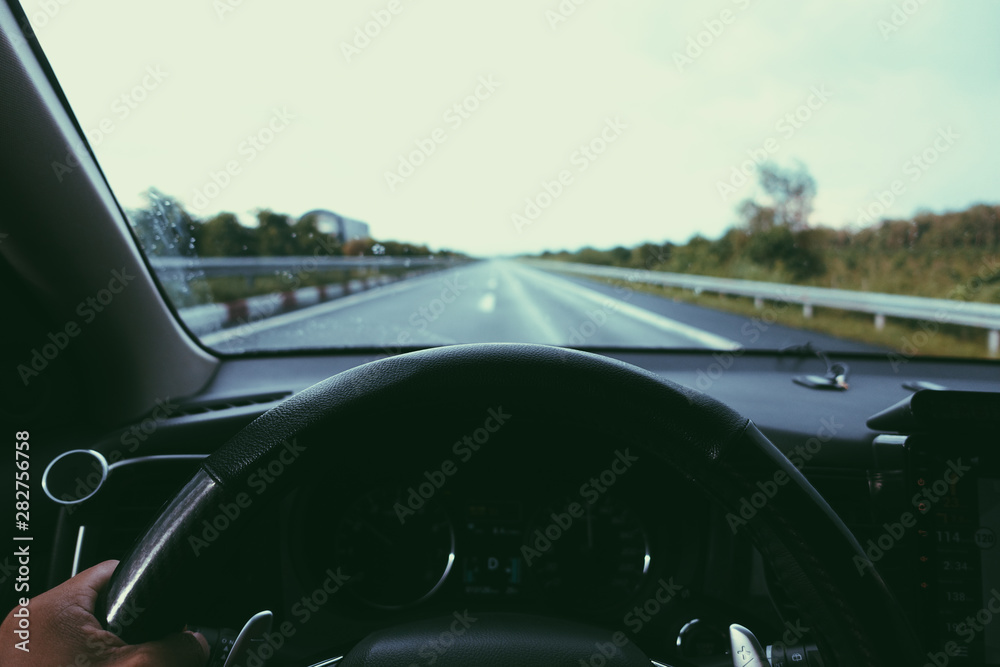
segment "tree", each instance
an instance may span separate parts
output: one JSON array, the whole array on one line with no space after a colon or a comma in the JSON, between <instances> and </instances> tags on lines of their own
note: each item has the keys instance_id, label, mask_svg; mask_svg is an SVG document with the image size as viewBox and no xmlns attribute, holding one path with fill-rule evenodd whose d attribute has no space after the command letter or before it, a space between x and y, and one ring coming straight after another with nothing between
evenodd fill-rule
<instances>
[{"instance_id":1,"label":"tree","mask_svg":"<svg viewBox=\"0 0 1000 667\"><path fill-rule=\"evenodd\" d=\"M774 227L775 221L775 208L763 206L750 199L744 199L737 207L738 216L743 219L748 231L752 234L760 232L765 232Z\"/></svg>"},{"instance_id":2,"label":"tree","mask_svg":"<svg viewBox=\"0 0 1000 667\"><path fill-rule=\"evenodd\" d=\"M372 239L367 238L363 239L351 239L343 244L343 252L344 256L350 256L373 255L372 249L376 242Z\"/></svg>"},{"instance_id":3,"label":"tree","mask_svg":"<svg viewBox=\"0 0 1000 667\"><path fill-rule=\"evenodd\" d=\"M738 214L744 222L748 235L746 250L748 258L757 265L787 270L797 280L821 275L826 269L815 235L808 228L808 219L812 212L817 184L801 162L793 169L783 169L772 162L760 166L758 174L761 188L773 200L773 206L767 206L750 199L743 200L737 207ZM738 241L737 237L730 237L730 242Z\"/></svg>"},{"instance_id":4,"label":"tree","mask_svg":"<svg viewBox=\"0 0 1000 667\"><path fill-rule=\"evenodd\" d=\"M316 214L311 214L298 219L292 227L292 234L297 255L324 255L337 256L342 255L342 248L339 240L335 235L322 233L318 228Z\"/></svg>"},{"instance_id":5,"label":"tree","mask_svg":"<svg viewBox=\"0 0 1000 667\"><path fill-rule=\"evenodd\" d=\"M799 162L794 169L783 169L774 163L769 162L760 166L758 176L761 187L774 201L774 224L787 226L793 229L802 229L808 225L808 219L813 210L813 203L816 193L816 184L805 165Z\"/></svg>"},{"instance_id":6,"label":"tree","mask_svg":"<svg viewBox=\"0 0 1000 667\"><path fill-rule=\"evenodd\" d=\"M261 209L257 211L258 227L256 231L257 243L257 253L261 256L291 256L295 254L296 248L296 241L287 215L273 212L269 209Z\"/></svg>"},{"instance_id":7,"label":"tree","mask_svg":"<svg viewBox=\"0 0 1000 667\"><path fill-rule=\"evenodd\" d=\"M227 257L246 256L254 256L258 254L255 231L241 225L234 214L227 212L221 212L203 224L201 232L201 240L197 254L204 257L217 256Z\"/></svg>"},{"instance_id":8,"label":"tree","mask_svg":"<svg viewBox=\"0 0 1000 667\"><path fill-rule=\"evenodd\" d=\"M174 198L164 194L151 186L142 195L147 202L147 207L128 211L128 216L145 253L150 256L192 256L196 254L196 245L200 237L201 225L187 213L180 202Z\"/></svg>"}]
</instances>

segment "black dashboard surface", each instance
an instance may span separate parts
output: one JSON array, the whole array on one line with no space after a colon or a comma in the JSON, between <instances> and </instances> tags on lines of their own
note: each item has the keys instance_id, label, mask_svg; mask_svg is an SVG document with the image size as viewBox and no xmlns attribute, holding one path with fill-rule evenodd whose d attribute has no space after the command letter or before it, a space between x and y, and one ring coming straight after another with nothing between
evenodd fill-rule
<instances>
[{"instance_id":1,"label":"black dashboard surface","mask_svg":"<svg viewBox=\"0 0 1000 667\"><path fill-rule=\"evenodd\" d=\"M616 450L613 433L580 433L580 457L571 461L546 455L545 438L555 434L506 426L477 445L476 428L491 416L485 412L465 420L468 438L429 445L419 424L412 425L414 459L397 462L396 473L323 470L239 538L216 565L228 576L199 583L216 591L201 610L206 620L237 625L263 607L278 610L277 623L289 621L297 636L283 650L303 660L333 646L346 649L370 631L419 617L492 611L523 611L573 618L604 627L629 629L652 654L667 656L686 627L690 657L724 651L723 629L732 621L752 626L765 641L779 641L793 612L753 549L735 539L735 524L674 471L662 465L628 466L629 454ZM748 416L802 470L862 542L878 536L882 515L899 515L899 507L880 508L872 489L906 467L900 460L876 456L866 418L913 393L903 384L920 381L976 392L1000 389L996 364L851 357L847 391L814 390L793 383L792 376L826 370L818 357L753 354L614 352L607 354L713 396ZM114 432L96 442L73 443L102 451L115 468L96 502L62 514L53 560L54 581L103 558L118 556L197 463L197 457L167 460L147 457L208 454L277 400L338 372L378 357L374 354L227 359L209 388L195 399L181 403L134 447L122 448L131 429ZM916 598L914 572L898 557L878 565L903 602ZM380 576L350 579L349 569L360 562ZM355 446L376 446L380 425L371 424L372 440ZM594 494L604 472L612 488ZM564 533L572 538L551 543L546 537ZM211 526L201 538L211 542Z\"/></svg>"}]
</instances>

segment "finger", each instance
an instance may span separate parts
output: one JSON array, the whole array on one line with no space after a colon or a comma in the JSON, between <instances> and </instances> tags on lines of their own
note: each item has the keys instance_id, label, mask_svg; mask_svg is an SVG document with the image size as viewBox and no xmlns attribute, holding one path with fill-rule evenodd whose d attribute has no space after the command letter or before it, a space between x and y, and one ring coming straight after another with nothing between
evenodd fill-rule
<instances>
[{"instance_id":1,"label":"finger","mask_svg":"<svg viewBox=\"0 0 1000 667\"><path fill-rule=\"evenodd\" d=\"M169 635L159 640L131 647L132 651L145 657L148 663L164 667L205 667L209 654L209 648L206 639L198 633L182 632Z\"/></svg>"},{"instance_id":2,"label":"finger","mask_svg":"<svg viewBox=\"0 0 1000 667\"><path fill-rule=\"evenodd\" d=\"M50 619L51 630L65 639L74 637L80 645L84 643L98 655L114 652L125 646L125 642L101 627L99 620L94 617L96 602L100 590L106 586L118 564L118 560L108 560L91 567L35 599L32 603L45 610L42 617Z\"/></svg>"},{"instance_id":3,"label":"finger","mask_svg":"<svg viewBox=\"0 0 1000 667\"><path fill-rule=\"evenodd\" d=\"M198 641L202 648L205 655L208 656L210 653L210 647L208 642L204 635L198 632L185 631L186 634L190 634Z\"/></svg>"},{"instance_id":4,"label":"finger","mask_svg":"<svg viewBox=\"0 0 1000 667\"><path fill-rule=\"evenodd\" d=\"M81 572L66 582L68 588L89 602L89 606L84 605L81 601L81 606L85 606L88 610L93 611L99 593L108 583L119 562L115 560L107 560Z\"/></svg>"},{"instance_id":5,"label":"finger","mask_svg":"<svg viewBox=\"0 0 1000 667\"><path fill-rule=\"evenodd\" d=\"M118 563L113 559L94 566L78 574L74 577L39 595L31 602L38 607L48 610L53 617L62 618L68 614L71 616L78 613L86 617L92 616L100 589L107 585Z\"/></svg>"}]
</instances>

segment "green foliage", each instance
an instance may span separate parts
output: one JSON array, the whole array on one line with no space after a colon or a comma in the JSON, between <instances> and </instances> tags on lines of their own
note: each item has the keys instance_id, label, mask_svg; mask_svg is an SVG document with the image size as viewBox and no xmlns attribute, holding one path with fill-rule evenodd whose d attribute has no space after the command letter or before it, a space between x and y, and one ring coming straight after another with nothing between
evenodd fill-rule
<instances>
[{"instance_id":1,"label":"green foliage","mask_svg":"<svg viewBox=\"0 0 1000 667\"><path fill-rule=\"evenodd\" d=\"M816 193L816 184L805 165L798 163L794 169L783 169L775 164L768 162L759 167L758 177L763 191L774 200L773 212L774 224L800 228L805 227L813 209L813 203Z\"/></svg>"},{"instance_id":2,"label":"green foliage","mask_svg":"<svg viewBox=\"0 0 1000 667\"><path fill-rule=\"evenodd\" d=\"M826 269L822 256L816 248L813 230L803 230L795 233L788 226L778 226L750 235L746 248L749 259L757 264L770 268L787 271L796 282L823 274Z\"/></svg>"},{"instance_id":3,"label":"green foliage","mask_svg":"<svg viewBox=\"0 0 1000 667\"><path fill-rule=\"evenodd\" d=\"M254 256L258 255L258 245L256 236L252 230L241 225L235 215L227 212L218 214L203 224L201 231L201 241L196 247L197 255L207 257L223 257Z\"/></svg>"},{"instance_id":4,"label":"green foliage","mask_svg":"<svg viewBox=\"0 0 1000 667\"><path fill-rule=\"evenodd\" d=\"M787 169L768 162L758 169L760 187L770 202L764 204L750 198L739 203L736 210L741 222L713 241L696 234L684 245L646 243L628 250L620 246L606 251L588 247L575 252L543 253L546 258L574 262L787 283L807 284L847 289L1000 302L1000 268L996 255L1000 250L1000 207L980 204L963 211L939 214L921 210L912 220L886 220L858 230L838 230L808 225L816 192L816 182L802 163Z\"/></svg>"},{"instance_id":5,"label":"green foliage","mask_svg":"<svg viewBox=\"0 0 1000 667\"><path fill-rule=\"evenodd\" d=\"M575 253L564 251L542 253L545 259L777 282L998 303L1000 299L1000 207L980 204L963 211L940 213L920 212L911 220L887 220L855 231L824 227L794 228L788 225L735 226L713 241L697 234L684 245L646 243L632 248L626 258L620 247L604 250L587 247Z\"/></svg>"},{"instance_id":6,"label":"green foliage","mask_svg":"<svg viewBox=\"0 0 1000 667\"><path fill-rule=\"evenodd\" d=\"M294 256L297 249L292 227L287 215L275 213L268 209L257 210L258 225L255 233L257 244L257 254L261 256Z\"/></svg>"},{"instance_id":7,"label":"green foliage","mask_svg":"<svg viewBox=\"0 0 1000 667\"><path fill-rule=\"evenodd\" d=\"M339 256L343 254L342 247L339 239L323 233L318 229L316 215L308 215L296 221L292 226L292 234L294 241L294 254L301 256L313 254L317 248L322 248L321 252L333 256Z\"/></svg>"},{"instance_id":8,"label":"green foliage","mask_svg":"<svg viewBox=\"0 0 1000 667\"><path fill-rule=\"evenodd\" d=\"M245 227L232 212L221 212L206 220L200 220L190 215L176 199L151 188L143 194L149 205L128 212L128 216L143 249L149 256L197 256L206 257L344 255L437 256L460 258L466 256L448 249L434 253L427 246L395 241L379 241L372 239L354 239L342 245L338 237L319 231L314 214L294 221L286 214L263 208L256 211L257 227ZM622 248L618 251L628 254L628 250Z\"/></svg>"},{"instance_id":9,"label":"green foliage","mask_svg":"<svg viewBox=\"0 0 1000 667\"><path fill-rule=\"evenodd\" d=\"M200 236L201 226L188 214L177 200L162 193L154 188L150 188L142 194L148 203L145 208L127 212L145 254L152 256L190 256L195 254L195 248Z\"/></svg>"}]
</instances>

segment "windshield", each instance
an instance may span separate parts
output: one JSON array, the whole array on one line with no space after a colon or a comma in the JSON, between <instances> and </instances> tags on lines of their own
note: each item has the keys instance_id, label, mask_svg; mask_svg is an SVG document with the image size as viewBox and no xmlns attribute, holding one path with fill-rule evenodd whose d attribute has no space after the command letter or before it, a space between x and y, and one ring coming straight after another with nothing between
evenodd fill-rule
<instances>
[{"instance_id":1,"label":"windshield","mask_svg":"<svg viewBox=\"0 0 1000 667\"><path fill-rule=\"evenodd\" d=\"M356 3L179 0L171 3L23 1L23 9L91 146L167 296L190 331L219 352L361 347L393 353L413 347L483 341L522 341L595 348L820 349L897 355L995 356L1000 346L1000 196L998 192L1000 7L995 1L769 3L741 0L700 3L589 0L425 3L397 0ZM58 179L71 169L76 146L52 167Z\"/></svg>"}]
</instances>

